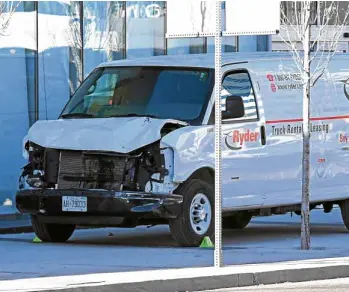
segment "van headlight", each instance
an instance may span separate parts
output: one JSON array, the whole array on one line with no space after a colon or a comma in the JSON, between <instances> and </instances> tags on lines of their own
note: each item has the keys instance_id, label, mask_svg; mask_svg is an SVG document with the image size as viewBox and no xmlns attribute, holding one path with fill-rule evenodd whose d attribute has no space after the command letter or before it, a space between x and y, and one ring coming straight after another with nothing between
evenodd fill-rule
<instances>
[{"instance_id":1,"label":"van headlight","mask_svg":"<svg viewBox=\"0 0 349 292\"><path fill-rule=\"evenodd\" d=\"M22 155L25 160L29 160L29 142L27 138L27 136L25 136L22 143Z\"/></svg>"}]
</instances>

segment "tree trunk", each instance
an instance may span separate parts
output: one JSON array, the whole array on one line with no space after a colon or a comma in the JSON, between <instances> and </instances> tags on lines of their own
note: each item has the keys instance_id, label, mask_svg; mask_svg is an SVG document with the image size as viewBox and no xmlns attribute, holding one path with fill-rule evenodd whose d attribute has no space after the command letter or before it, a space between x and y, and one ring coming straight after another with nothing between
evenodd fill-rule
<instances>
[{"instance_id":1,"label":"tree trunk","mask_svg":"<svg viewBox=\"0 0 349 292\"><path fill-rule=\"evenodd\" d=\"M305 29L303 46L304 54L304 75L303 82L304 80L303 93L303 146L302 169L302 196L301 215L302 219L301 230L301 249L306 250L310 249L310 237L309 214L309 201L310 179L310 116L310 45L310 33L311 29L310 14L310 1L306 1L304 5L305 13L304 21Z\"/></svg>"}]
</instances>

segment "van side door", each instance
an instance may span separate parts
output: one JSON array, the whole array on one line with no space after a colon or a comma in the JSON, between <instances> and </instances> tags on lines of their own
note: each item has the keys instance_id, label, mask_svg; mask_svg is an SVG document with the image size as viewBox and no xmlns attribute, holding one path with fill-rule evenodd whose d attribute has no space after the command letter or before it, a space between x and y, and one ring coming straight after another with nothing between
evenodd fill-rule
<instances>
[{"instance_id":1,"label":"van side door","mask_svg":"<svg viewBox=\"0 0 349 292\"><path fill-rule=\"evenodd\" d=\"M222 193L223 207L226 209L240 207L258 207L262 205L264 199L262 174L263 172L263 167L259 162L259 154L265 142L263 125L261 126L254 89L249 72L244 69L228 71L223 75L221 98L222 98ZM231 96L238 96L242 98L244 103L245 115L241 118L230 118L228 113L223 112L226 104ZM210 117L209 123L214 125L214 107Z\"/></svg>"}]
</instances>

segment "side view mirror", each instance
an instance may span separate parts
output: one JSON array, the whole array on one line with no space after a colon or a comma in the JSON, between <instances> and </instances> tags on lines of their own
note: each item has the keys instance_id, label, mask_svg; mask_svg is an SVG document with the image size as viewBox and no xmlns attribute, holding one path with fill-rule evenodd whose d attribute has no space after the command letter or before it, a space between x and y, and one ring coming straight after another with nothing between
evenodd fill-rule
<instances>
[{"instance_id":1,"label":"side view mirror","mask_svg":"<svg viewBox=\"0 0 349 292\"><path fill-rule=\"evenodd\" d=\"M245 114L244 103L242 97L238 96L230 96L226 98L225 103L225 110L222 111L222 119L234 119L243 117Z\"/></svg>"},{"instance_id":2,"label":"side view mirror","mask_svg":"<svg viewBox=\"0 0 349 292\"><path fill-rule=\"evenodd\" d=\"M92 94L95 90L96 87L95 84L92 84L88 90L88 94Z\"/></svg>"}]
</instances>

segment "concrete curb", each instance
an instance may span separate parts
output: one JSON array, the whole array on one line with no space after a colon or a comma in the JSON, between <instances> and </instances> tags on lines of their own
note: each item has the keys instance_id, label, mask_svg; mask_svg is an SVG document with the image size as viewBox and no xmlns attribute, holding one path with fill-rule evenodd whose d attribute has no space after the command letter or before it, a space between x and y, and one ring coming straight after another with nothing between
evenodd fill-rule
<instances>
[{"instance_id":1,"label":"concrete curb","mask_svg":"<svg viewBox=\"0 0 349 292\"><path fill-rule=\"evenodd\" d=\"M8 208L9 210L5 210L6 212L0 212L0 234L10 234L21 233L32 232L32 230L30 222L30 217L27 215L22 214L17 211L11 210L13 212L8 212L11 209ZM4 211L4 209L0 210Z\"/></svg>"},{"instance_id":2,"label":"concrete curb","mask_svg":"<svg viewBox=\"0 0 349 292\"><path fill-rule=\"evenodd\" d=\"M14 227L0 228L0 233L1 235L6 234L16 234L25 233L29 233L33 232L33 230L31 226L23 226L19 227Z\"/></svg>"},{"instance_id":3,"label":"concrete curb","mask_svg":"<svg viewBox=\"0 0 349 292\"><path fill-rule=\"evenodd\" d=\"M313 268L298 270L274 271L255 273L249 273L228 275L178 279L174 280L162 280L134 283L123 283L111 285L83 287L77 287L64 289L58 291L67 292L148 292L160 292L201 291L218 289L244 287L250 286L274 284L289 282L299 282L332 279L349 277L349 266L336 266L334 267ZM42 290L46 292L58 290Z\"/></svg>"},{"instance_id":4,"label":"concrete curb","mask_svg":"<svg viewBox=\"0 0 349 292\"><path fill-rule=\"evenodd\" d=\"M0 291L23 291L43 291L47 292L51 291L74 292L150 292L200 291L213 289L217 289L282 283L289 282L298 282L331 279L349 277L349 258L337 258L333 259L323 259L289 262L262 264L233 266L217 269L213 267L148 271L115 273L42 278L7 281L0 281Z\"/></svg>"},{"instance_id":5,"label":"concrete curb","mask_svg":"<svg viewBox=\"0 0 349 292\"><path fill-rule=\"evenodd\" d=\"M12 220L10 221L19 220L24 220L29 218L29 216L27 215L22 214L16 209L12 207L8 207L0 206L0 220Z\"/></svg>"}]
</instances>

